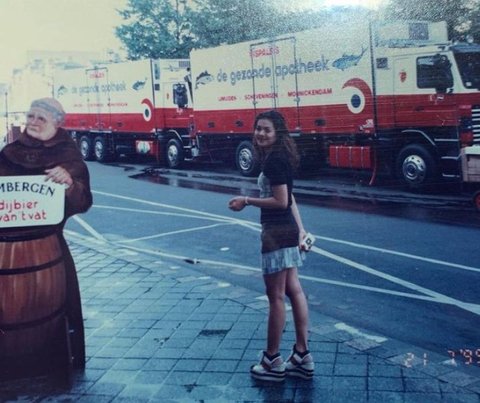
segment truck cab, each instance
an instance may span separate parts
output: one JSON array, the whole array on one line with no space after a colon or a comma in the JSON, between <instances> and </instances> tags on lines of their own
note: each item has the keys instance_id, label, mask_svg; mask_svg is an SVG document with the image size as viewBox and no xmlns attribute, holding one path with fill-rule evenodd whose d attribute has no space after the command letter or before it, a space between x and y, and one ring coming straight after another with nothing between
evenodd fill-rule
<instances>
[{"instance_id":1,"label":"truck cab","mask_svg":"<svg viewBox=\"0 0 480 403\"><path fill-rule=\"evenodd\" d=\"M425 23L425 30L434 35L393 43L384 43L382 47L375 49L375 75L377 94L377 135L379 148L390 155L390 166L398 178L410 187L422 187L428 183L433 183L439 180L461 181L460 156L461 148L480 141L479 111L480 99L479 87L480 46L466 43L452 44L446 39L446 28L436 27L430 23Z\"/></svg>"}]
</instances>

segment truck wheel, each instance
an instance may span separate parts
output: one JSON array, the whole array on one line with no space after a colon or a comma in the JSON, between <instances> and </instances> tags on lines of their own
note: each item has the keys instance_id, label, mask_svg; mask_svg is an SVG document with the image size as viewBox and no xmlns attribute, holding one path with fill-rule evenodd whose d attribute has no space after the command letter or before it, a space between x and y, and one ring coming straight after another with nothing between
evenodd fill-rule
<instances>
[{"instance_id":1,"label":"truck wheel","mask_svg":"<svg viewBox=\"0 0 480 403\"><path fill-rule=\"evenodd\" d=\"M166 148L166 158L168 167L171 168L176 169L181 167L184 159L183 148L179 140L175 139L172 139L168 141Z\"/></svg>"},{"instance_id":2,"label":"truck wheel","mask_svg":"<svg viewBox=\"0 0 480 403\"><path fill-rule=\"evenodd\" d=\"M79 144L78 144L80 152L84 160L89 161L93 160L94 155L93 150L92 142L91 139L87 136L82 136L79 141Z\"/></svg>"},{"instance_id":3,"label":"truck wheel","mask_svg":"<svg viewBox=\"0 0 480 403\"><path fill-rule=\"evenodd\" d=\"M253 147L252 143L249 141L242 141L238 146L236 150L236 165L241 174L248 177L258 175L260 168L258 161L254 158Z\"/></svg>"},{"instance_id":4,"label":"truck wheel","mask_svg":"<svg viewBox=\"0 0 480 403\"><path fill-rule=\"evenodd\" d=\"M397 177L403 181L409 188L416 189L420 188L432 183L436 177L436 166L434 158L428 150L423 145L412 144L404 147L400 152L397 158L396 167Z\"/></svg>"},{"instance_id":5,"label":"truck wheel","mask_svg":"<svg viewBox=\"0 0 480 403\"><path fill-rule=\"evenodd\" d=\"M101 137L96 137L94 141L94 149L95 159L99 162L107 162L111 160L113 156L109 153L108 148L107 141L105 138Z\"/></svg>"}]
</instances>

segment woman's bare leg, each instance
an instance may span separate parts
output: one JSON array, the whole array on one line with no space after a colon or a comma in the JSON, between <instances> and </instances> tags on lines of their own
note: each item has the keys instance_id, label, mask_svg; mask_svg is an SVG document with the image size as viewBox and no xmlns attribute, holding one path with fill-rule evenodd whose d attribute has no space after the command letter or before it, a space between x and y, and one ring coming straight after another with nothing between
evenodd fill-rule
<instances>
[{"instance_id":1,"label":"woman's bare leg","mask_svg":"<svg viewBox=\"0 0 480 403\"><path fill-rule=\"evenodd\" d=\"M289 298L291 303L296 335L296 345L297 351L302 352L308 350L308 306L307 301L298 277L298 272L296 268L286 270L287 279L286 280L285 293Z\"/></svg>"},{"instance_id":2,"label":"woman's bare leg","mask_svg":"<svg viewBox=\"0 0 480 403\"><path fill-rule=\"evenodd\" d=\"M266 292L269 302L268 328L267 333L267 354L271 356L279 352L282 333L285 325L285 290L287 274L288 270L282 270L283 271L274 274L264 275L264 280L266 288Z\"/></svg>"}]
</instances>

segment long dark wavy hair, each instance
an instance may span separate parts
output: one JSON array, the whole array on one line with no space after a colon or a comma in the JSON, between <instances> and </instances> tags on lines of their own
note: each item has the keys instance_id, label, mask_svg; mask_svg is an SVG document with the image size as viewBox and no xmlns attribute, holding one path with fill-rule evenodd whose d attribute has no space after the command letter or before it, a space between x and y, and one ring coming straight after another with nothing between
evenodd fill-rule
<instances>
[{"instance_id":1,"label":"long dark wavy hair","mask_svg":"<svg viewBox=\"0 0 480 403\"><path fill-rule=\"evenodd\" d=\"M272 122L276 134L277 140L271 149L267 153L265 150L258 146L255 136L253 138L253 144L255 156L261 163L263 165L266 159L271 152L284 152L288 159L293 169L297 169L299 165L299 156L295 142L290 136L284 116L280 113L274 110L270 110L259 114L256 116L254 124L254 132L260 119L266 119Z\"/></svg>"}]
</instances>

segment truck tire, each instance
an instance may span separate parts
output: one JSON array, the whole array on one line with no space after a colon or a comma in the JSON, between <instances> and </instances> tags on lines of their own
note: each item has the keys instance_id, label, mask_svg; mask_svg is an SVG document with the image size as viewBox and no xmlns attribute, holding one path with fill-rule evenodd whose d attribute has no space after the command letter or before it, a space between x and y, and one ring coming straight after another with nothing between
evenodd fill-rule
<instances>
[{"instance_id":1,"label":"truck tire","mask_svg":"<svg viewBox=\"0 0 480 403\"><path fill-rule=\"evenodd\" d=\"M94 140L94 151L95 159L99 162L106 162L111 161L113 157L109 151L108 148L107 140L103 137L98 136Z\"/></svg>"},{"instance_id":2,"label":"truck tire","mask_svg":"<svg viewBox=\"0 0 480 403\"><path fill-rule=\"evenodd\" d=\"M254 158L253 145L251 141L242 141L238 146L236 150L235 156L236 166L242 175L248 177L254 176L258 174L260 170L259 162Z\"/></svg>"},{"instance_id":3,"label":"truck tire","mask_svg":"<svg viewBox=\"0 0 480 403\"><path fill-rule=\"evenodd\" d=\"M184 156L183 149L182 145L178 139L172 139L167 142L166 148L166 154L165 152L166 158L167 166L173 169L177 169L181 167L184 161Z\"/></svg>"},{"instance_id":4,"label":"truck tire","mask_svg":"<svg viewBox=\"0 0 480 403\"><path fill-rule=\"evenodd\" d=\"M85 136L81 136L78 145L81 154L84 160L89 161L93 160L94 158L93 147L91 139L88 136L84 135Z\"/></svg>"},{"instance_id":5,"label":"truck tire","mask_svg":"<svg viewBox=\"0 0 480 403\"><path fill-rule=\"evenodd\" d=\"M428 150L424 146L416 144L412 144L404 147L398 155L396 162L396 170L398 178L411 189L418 189L424 187L433 183L437 176L437 170L434 158Z\"/></svg>"}]
</instances>

